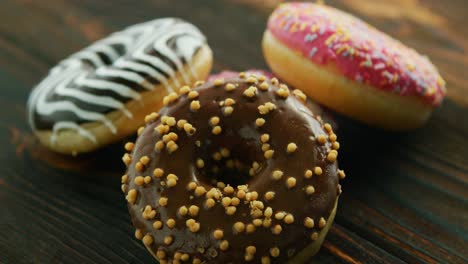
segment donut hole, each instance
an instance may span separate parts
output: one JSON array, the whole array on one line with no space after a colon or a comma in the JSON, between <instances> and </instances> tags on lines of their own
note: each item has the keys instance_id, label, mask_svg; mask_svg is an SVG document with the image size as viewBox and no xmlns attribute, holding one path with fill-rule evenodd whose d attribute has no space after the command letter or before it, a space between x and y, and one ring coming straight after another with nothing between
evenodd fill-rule
<instances>
[{"instance_id":1,"label":"donut hole","mask_svg":"<svg viewBox=\"0 0 468 264\"><path fill-rule=\"evenodd\" d=\"M234 187L240 185L247 184L249 180L249 166L244 162L238 159L226 159L212 162L208 166L207 170L204 171L210 179L210 183L214 186L218 186L219 181L220 182Z\"/></svg>"},{"instance_id":2,"label":"donut hole","mask_svg":"<svg viewBox=\"0 0 468 264\"><path fill-rule=\"evenodd\" d=\"M213 186L218 187L223 185L228 185L235 187L247 184L264 168L263 160L258 157L262 154L257 151L260 148L249 143L239 144L235 146L219 145L212 142L207 142L206 147L201 150L201 154L199 159L203 160L203 167L198 166L198 178L204 182L208 183ZM223 141L227 143L232 141Z\"/></svg>"}]
</instances>

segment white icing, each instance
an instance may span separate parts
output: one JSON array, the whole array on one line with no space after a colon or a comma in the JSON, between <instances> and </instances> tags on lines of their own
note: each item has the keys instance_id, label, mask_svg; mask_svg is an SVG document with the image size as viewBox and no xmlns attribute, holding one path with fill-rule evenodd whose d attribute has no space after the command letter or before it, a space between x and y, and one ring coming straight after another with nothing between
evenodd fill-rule
<instances>
[{"instance_id":1,"label":"white icing","mask_svg":"<svg viewBox=\"0 0 468 264\"><path fill-rule=\"evenodd\" d=\"M61 111L68 111L85 120L95 121L99 121L106 125L113 133L117 132L115 126L102 114L81 109L73 103L69 101L62 101L50 102L46 101L44 97L48 94L46 93L38 93L34 95L34 96L37 101L36 111L42 115L50 115L56 112ZM62 73L62 78L56 78L57 82L56 85L43 86L45 90L55 89L63 85L67 85L68 80L74 76L81 73L74 71L69 71L63 74Z\"/></svg>"},{"instance_id":2,"label":"white icing","mask_svg":"<svg viewBox=\"0 0 468 264\"><path fill-rule=\"evenodd\" d=\"M71 129L76 130L79 134L88 139L93 143L97 143L96 137L91 133L77 124L73 122L70 122L64 121L55 124L52 130L51 142L52 144L56 144L57 132L64 129Z\"/></svg>"},{"instance_id":3,"label":"white icing","mask_svg":"<svg viewBox=\"0 0 468 264\"><path fill-rule=\"evenodd\" d=\"M125 85L110 81L97 79L93 79L87 78L87 74L81 74L74 80L77 85L91 87L89 88L100 90L98 89L105 90L110 90L122 96L134 99L139 100L141 99L141 95L130 87Z\"/></svg>"},{"instance_id":4,"label":"white icing","mask_svg":"<svg viewBox=\"0 0 468 264\"><path fill-rule=\"evenodd\" d=\"M177 46L180 47L184 47L179 49L181 53L181 55L186 59L184 60L189 61L194 55L197 46L198 48L201 44L200 39L193 36L186 35L177 39ZM191 64L187 64L189 65L189 69L193 77L194 76L198 80L198 76Z\"/></svg>"},{"instance_id":5,"label":"white icing","mask_svg":"<svg viewBox=\"0 0 468 264\"><path fill-rule=\"evenodd\" d=\"M125 108L125 103L120 101L109 93L102 95L100 91L110 91L124 98L135 100L141 100L141 94L134 87L141 87L147 90L154 90L154 85L144 77L149 75L164 86L168 93L174 91L171 82L176 86L181 85L174 77L179 71L185 83L189 83L189 75L197 76L190 63L195 53L205 42L205 38L196 27L179 19L169 18L164 18L130 26L122 31L114 33L65 59L52 69L49 74L32 92L28 100L29 121L32 128L36 130L35 115L48 116L63 112L68 112L76 116L83 122L101 122L113 133L117 133L117 127L106 117L106 113L87 110L95 106L101 106L122 111L128 118L132 118L132 113ZM53 124L51 141L55 142L58 133L65 129L71 129L93 142L97 143L96 137L77 123L70 120L58 120ZM169 59L176 67L176 71L164 61ZM164 56L163 60L157 56L149 53L156 51ZM187 63L190 73L184 71L184 63L181 58ZM79 108L83 104L88 104L87 109ZM123 50L124 55L118 54Z\"/></svg>"},{"instance_id":6,"label":"white icing","mask_svg":"<svg viewBox=\"0 0 468 264\"><path fill-rule=\"evenodd\" d=\"M143 64L137 63L130 61L129 61L122 58L115 62L115 65L123 69L128 69L132 71L142 72L151 76L157 80L165 86L168 92L169 93L173 91L174 91L172 87L169 83L165 76L161 74L153 68Z\"/></svg>"},{"instance_id":7,"label":"white icing","mask_svg":"<svg viewBox=\"0 0 468 264\"><path fill-rule=\"evenodd\" d=\"M124 104L117 100L111 97L105 96L99 96L88 93L83 92L77 89L74 89L70 87L67 87L67 83L62 82L57 85L55 92L60 95L65 96L73 97L88 103L92 104L96 104L97 101L99 105L106 106L112 108L121 110L126 116L130 118L133 116L130 111L126 109Z\"/></svg>"},{"instance_id":8,"label":"white icing","mask_svg":"<svg viewBox=\"0 0 468 264\"><path fill-rule=\"evenodd\" d=\"M154 88L155 87L144 78L138 74L137 73L126 70L119 69L115 69L108 67L102 67L97 69L96 74L96 75L100 76L117 78L121 78L134 83L139 84L143 87L148 90L153 90Z\"/></svg>"},{"instance_id":9,"label":"white icing","mask_svg":"<svg viewBox=\"0 0 468 264\"><path fill-rule=\"evenodd\" d=\"M101 60L101 59L95 52L89 51L85 51L76 55L75 59L78 59L87 60L91 61L94 66L96 67L100 67L106 64Z\"/></svg>"}]
</instances>

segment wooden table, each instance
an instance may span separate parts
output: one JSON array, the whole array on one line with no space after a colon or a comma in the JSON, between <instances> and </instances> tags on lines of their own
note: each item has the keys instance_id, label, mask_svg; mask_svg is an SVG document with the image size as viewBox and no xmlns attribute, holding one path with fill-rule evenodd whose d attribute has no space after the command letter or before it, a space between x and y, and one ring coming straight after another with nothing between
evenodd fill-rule
<instances>
[{"instance_id":1,"label":"wooden table","mask_svg":"<svg viewBox=\"0 0 468 264\"><path fill-rule=\"evenodd\" d=\"M260 40L269 14L278 1L186 0L98 1L94 0L62 1L3 0L0 4L0 140L0 263L152 263L153 259L134 237L124 198L120 190L120 176L124 170L120 160L122 146L113 146L97 153L73 159L53 154L38 145L26 123L25 103L31 89L51 67L62 58L111 32L135 23L163 16L178 16L193 22L205 32L215 53L215 70L228 69L240 70L252 67L266 67L260 48ZM338 117L342 147L341 162L347 173L336 221L319 255L311 263L468 263L468 64L468 27L466 23L468 9L464 0L442 1L435 0L349 1L326 1L358 15L409 45L430 56L447 81L448 97L425 127L413 132L397 134L384 132L369 128L342 117Z\"/></svg>"}]
</instances>

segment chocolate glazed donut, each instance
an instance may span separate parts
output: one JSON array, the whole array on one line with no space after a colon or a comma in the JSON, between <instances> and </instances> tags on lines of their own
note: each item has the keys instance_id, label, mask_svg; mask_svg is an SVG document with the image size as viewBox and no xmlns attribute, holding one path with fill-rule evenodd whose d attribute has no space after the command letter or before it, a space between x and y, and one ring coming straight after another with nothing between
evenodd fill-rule
<instances>
[{"instance_id":1,"label":"chocolate glazed donut","mask_svg":"<svg viewBox=\"0 0 468 264\"><path fill-rule=\"evenodd\" d=\"M140 129L136 143L127 143L125 147L129 152L124 155L123 160L128 167L127 174L122 177L122 189L125 193L133 223L136 228L135 235L161 263L242 263L248 261L255 263L267 263L304 262L317 252L334 218L338 197L341 192L338 178L344 178L344 172L338 169L337 158L339 145L330 125L324 124L305 106L306 96L299 90L291 91L275 79L268 80L263 76L247 76L241 73L238 78L196 84L193 89L186 86L164 98L165 107L158 113L148 114L146 127Z\"/></svg>"}]
</instances>

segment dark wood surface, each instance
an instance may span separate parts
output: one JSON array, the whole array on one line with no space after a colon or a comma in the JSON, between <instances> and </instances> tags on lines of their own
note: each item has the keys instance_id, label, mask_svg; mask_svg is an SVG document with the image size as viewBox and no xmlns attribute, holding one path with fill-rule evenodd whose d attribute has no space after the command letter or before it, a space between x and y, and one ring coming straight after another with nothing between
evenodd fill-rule
<instances>
[{"instance_id":1,"label":"dark wood surface","mask_svg":"<svg viewBox=\"0 0 468 264\"><path fill-rule=\"evenodd\" d=\"M215 55L215 70L228 69L240 70L252 67L265 67L259 43L269 14L278 1L175 0L103 1L88 0L66 1L0 0L0 263L152 263L153 259L133 236L133 231L120 188L120 175L125 171L120 159L123 150L119 145L75 159L61 157L40 147L32 135L26 122L25 104L30 90L52 66L62 58L109 33L134 23L165 16L179 16L196 24L206 33ZM436 0L344 1L326 2L358 15L406 43L429 55L447 81L448 98L423 128L409 133L388 133L369 128L338 116L342 147L341 164L347 172L336 221L319 254L311 263L468 263L468 45L467 6L464 0L440 1Z\"/></svg>"}]
</instances>

